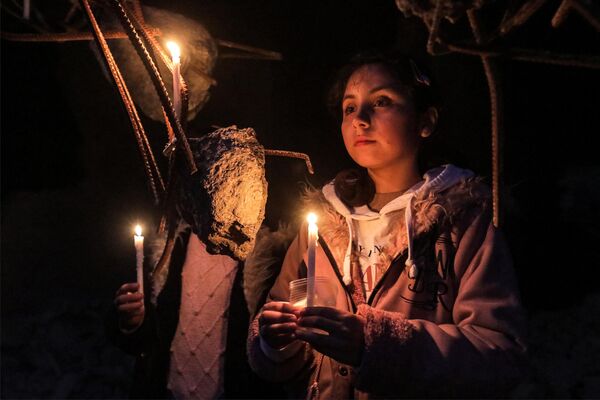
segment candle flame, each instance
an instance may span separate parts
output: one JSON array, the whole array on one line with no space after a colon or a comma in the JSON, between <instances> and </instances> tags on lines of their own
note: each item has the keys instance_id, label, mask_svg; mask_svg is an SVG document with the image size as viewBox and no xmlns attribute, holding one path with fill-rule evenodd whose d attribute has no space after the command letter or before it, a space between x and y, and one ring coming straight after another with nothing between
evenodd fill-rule
<instances>
[{"instance_id":1,"label":"candle flame","mask_svg":"<svg viewBox=\"0 0 600 400\"><path fill-rule=\"evenodd\" d=\"M140 225L136 225L135 229L135 233L137 236L141 236L142 234L142 227Z\"/></svg>"},{"instance_id":2,"label":"candle flame","mask_svg":"<svg viewBox=\"0 0 600 400\"><path fill-rule=\"evenodd\" d=\"M316 214L311 212L307 216L307 220L309 224L316 224L317 220L317 218Z\"/></svg>"},{"instance_id":3,"label":"candle flame","mask_svg":"<svg viewBox=\"0 0 600 400\"><path fill-rule=\"evenodd\" d=\"M173 61L179 60L180 56L180 48L177 43L173 42L174 41L170 41L165 44L171 53L171 55L173 59Z\"/></svg>"}]
</instances>

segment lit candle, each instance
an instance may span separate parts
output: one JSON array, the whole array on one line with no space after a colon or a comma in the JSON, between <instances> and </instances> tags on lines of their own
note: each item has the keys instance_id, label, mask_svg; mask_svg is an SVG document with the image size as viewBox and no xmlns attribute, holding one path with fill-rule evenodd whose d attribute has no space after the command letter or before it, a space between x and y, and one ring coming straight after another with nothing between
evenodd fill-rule
<instances>
[{"instance_id":1,"label":"lit candle","mask_svg":"<svg viewBox=\"0 0 600 400\"><path fill-rule=\"evenodd\" d=\"M173 104L176 116L179 120L181 113L180 72L180 49L178 45L173 41L169 41L166 45L171 53L173 66L172 72L173 88Z\"/></svg>"},{"instance_id":2,"label":"lit candle","mask_svg":"<svg viewBox=\"0 0 600 400\"><path fill-rule=\"evenodd\" d=\"M23 18L27 20L29 20L30 16L30 0L24 0L23 3Z\"/></svg>"},{"instance_id":3,"label":"lit candle","mask_svg":"<svg viewBox=\"0 0 600 400\"><path fill-rule=\"evenodd\" d=\"M313 213L309 213L307 217L308 225L308 250L307 281L307 293L306 306L311 308L314 304L315 290L315 254L318 236L318 228L316 223L317 219L316 215Z\"/></svg>"},{"instance_id":4,"label":"lit candle","mask_svg":"<svg viewBox=\"0 0 600 400\"><path fill-rule=\"evenodd\" d=\"M136 253L136 262L137 282L139 285L139 292L142 293L144 292L143 276L143 268L144 250L143 246L144 238L142 235L142 229L140 225L136 225L135 230L134 241Z\"/></svg>"}]
</instances>

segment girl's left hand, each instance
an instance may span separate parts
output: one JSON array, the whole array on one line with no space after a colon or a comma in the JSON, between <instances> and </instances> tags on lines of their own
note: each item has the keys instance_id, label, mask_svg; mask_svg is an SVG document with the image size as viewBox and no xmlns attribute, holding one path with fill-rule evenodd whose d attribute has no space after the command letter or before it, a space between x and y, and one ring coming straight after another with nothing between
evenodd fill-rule
<instances>
[{"instance_id":1,"label":"girl's left hand","mask_svg":"<svg viewBox=\"0 0 600 400\"><path fill-rule=\"evenodd\" d=\"M362 354L364 347L364 327L366 323L365 318L348 312L329 307L307 307L299 313L298 325L302 328L316 328L327 332L329 335L317 333L306 329L296 329L296 338L307 342L316 350L323 354L332 358L339 362L349 365L356 366L360 365Z\"/></svg>"}]
</instances>

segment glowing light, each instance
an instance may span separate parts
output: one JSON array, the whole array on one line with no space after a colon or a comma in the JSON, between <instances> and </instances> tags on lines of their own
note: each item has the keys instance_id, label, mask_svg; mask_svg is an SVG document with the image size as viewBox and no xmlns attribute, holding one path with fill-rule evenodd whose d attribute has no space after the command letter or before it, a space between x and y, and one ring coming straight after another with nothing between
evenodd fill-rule
<instances>
[{"instance_id":1,"label":"glowing light","mask_svg":"<svg viewBox=\"0 0 600 400\"><path fill-rule=\"evenodd\" d=\"M140 225L136 225L135 229L134 242L136 253L136 268L137 282L139 286L139 292L144 294L144 273L143 269L144 251L144 238L142 235L142 228Z\"/></svg>"},{"instance_id":2,"label":"glowing light","mask_svg":"<svg viewBox=\"0 0 600 400\"><path fill-rule=\"evenodd\" d=\"M165 44L171 53L172 58L174 63L179 62L181 53L180 52L180 48L178 44L173 41L170 41Z\"/></svg>"},{"instance_id":3,"label":"glowing light","mask_svg":"<svg viewBox=\"0 0 600 400\"><path fill-rule=\"evenodd\" d=\"M177 119L181 119L181 91L180 84L181 74L180 69L181 65L180 60L180 49L178 45L174 41L170 41L165 44L171 53L173 66L172 67L172 87L173 109L175 111L175 115Z\"/></svg>"},{"instance_id":4,"label":"glowing light","mask_svg":"<svg viewBox=\"0 0 600 400\"><path fill-rule=\"evenodd\" d=\"M317 215L311 212L307 216L307 220L309 224L316 224L317 220Z\"/></svg>"}]
</instances>

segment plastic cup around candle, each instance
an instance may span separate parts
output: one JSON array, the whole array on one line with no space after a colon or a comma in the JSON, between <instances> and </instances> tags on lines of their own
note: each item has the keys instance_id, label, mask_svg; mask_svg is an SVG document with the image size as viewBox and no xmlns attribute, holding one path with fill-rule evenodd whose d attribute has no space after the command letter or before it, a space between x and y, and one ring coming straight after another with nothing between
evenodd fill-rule
<instances>
[{"instance_id":1,"label":"plastic cup around candle","mask_svg":"<svg viewBox=\"0 0 600 400\"><path fill-rule=\"evenodd\" d=\"M337 286L330 278L323 276L315 276L315 291L314 306L327 307L331 307L335 308L337 296ZM289 283L290 293L290 298L289 300L292 305L299 307L306 307L307 287L307 278L302 278L300 279L294 280ZM328 334L324 331L316 329L312 331L323 334Z\"/></svg>"}]
</instances>

